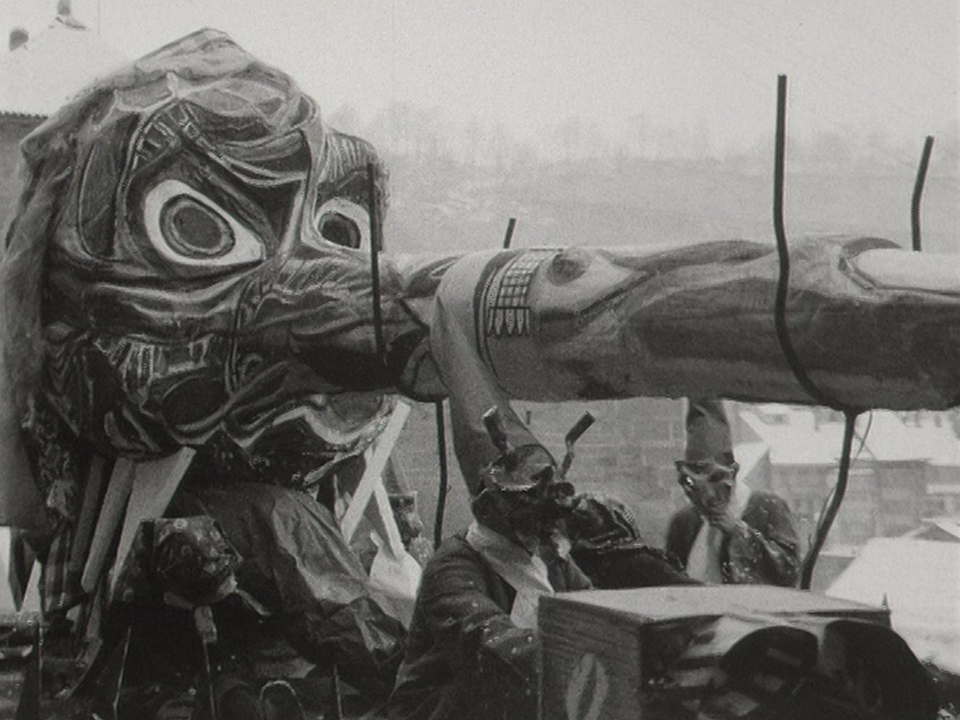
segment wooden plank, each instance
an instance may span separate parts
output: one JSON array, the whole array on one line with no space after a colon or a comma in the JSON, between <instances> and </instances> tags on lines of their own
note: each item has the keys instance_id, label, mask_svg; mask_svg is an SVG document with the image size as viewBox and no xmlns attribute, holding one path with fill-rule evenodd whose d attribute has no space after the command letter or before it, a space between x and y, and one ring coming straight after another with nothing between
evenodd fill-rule
<instances>
[{"instance_id":1,"label":"wooden plank","mask_svg":"<svg viewBox=\"0 0 960 720\"><path fill-rule=\"evenodd\" d=\"M395 518L386 489L382 481L375 484L372 508L378 516L378 529L387 542L386 549L395 557L399 557L406 552Z\"/></svg>"},{"instance_id":2,"label":"wooden plank","mask_svg":"<svg viewBox=\"0 0 960 720\"><path fill-rule=\"evenodd\" d=\"M81 578L81 587L88 593L93 591L98 583L106 564L108 552L122 520L134 481L135 463L131 460L121 457L116 460L109 482L94 534Z\"/></svg>"},{"instance_id":3,"label":"wooden plank","mask_svg":"<svg viewBox=\"0 0 960 720\"><path fill-rule=\"evenodd\" d=\"M84 496L77 522L75 535L71 549L69 568L69 573L81 573L86 562L90 549L107 475L106 461L101 455L94 455L90 463L84 488Z\"/></svg>"},{"instance_id":4,"label":"wooden plank","mask_svg":"<svg viewBox=\"0 0 960 720\"><path fill-rule=\"evenodd\" d=\"M377 485L382 485L381 475L395 444L402 430L411 409L409 405L403 402L398 402L384 430L364 453L366 466L349 506L341 519L341 529L347 542L351 541L369 502L373 496Z\"/></svg>"},{"instance_id":5,"label":"wooden plank","mask_svg":"<svg viewBox=\"0 0 960 720\"><path fill-rule=\"evenodd\" d=\"M134 477L114 565L114 573L110 583L111 591L122 567L129 553L140 525L142 521L161 517L166 510L183 477L191 463L196 451L192 448L184 447L172 455L156 460L135 463Z\"/></svg>"}]
</instances>

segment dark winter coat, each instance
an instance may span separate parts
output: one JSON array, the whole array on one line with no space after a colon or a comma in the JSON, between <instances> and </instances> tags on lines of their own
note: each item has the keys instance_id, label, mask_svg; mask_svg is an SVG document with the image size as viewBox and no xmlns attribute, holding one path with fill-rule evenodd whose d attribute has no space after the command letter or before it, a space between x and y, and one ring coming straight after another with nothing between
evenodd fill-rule
<instances>
[{"instance_id":1,"label":"dark winter coat","mask_svg":"<svg viewBox=\"0 0 960 720\"><path fill-rule=\"evenodd\" d=\"M516 720L536 717L539 640L537 631L515 627L510 617L515 592L460 535L445 540L425 568L407 641L406 652L388 708L389 720ZM557 592L590 588L589 581L572 561L559 561L548 566L550 582Z\"/></svg>"},{"instance_id":2,"label":"dark winter coat","mask_svg":"<svg viewBox=\"0 0 960 720\"><path fill-rule=\"evenodd\" d=\"M787 586L795 585L800 567L799 544L787 503L777 495L755 491L751 495L741 516L742 524L724 539L720 552L721 572L725 583L754 583ZM666 550L680 558L686 567L691 549L704 521L695 507L691 505L680 510L672 517L667 531Z\"/></svg>"}]
</instances>

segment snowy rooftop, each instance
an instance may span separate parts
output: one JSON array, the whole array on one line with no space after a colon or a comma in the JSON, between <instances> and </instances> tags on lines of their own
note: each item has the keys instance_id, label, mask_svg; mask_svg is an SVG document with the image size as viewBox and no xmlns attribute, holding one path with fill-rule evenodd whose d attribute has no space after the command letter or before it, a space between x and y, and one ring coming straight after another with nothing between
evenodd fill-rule
<instances>
[{"instance_id":1,"label":"snowy rooftop","mask_svg":"<svg viewBox=\"0 0 960 720\"><path fill-rule=\"evenodd\" d=\"M841 454L844 428L841 422L817 422L813 409L767 404L741 410L740 417L759 439L770 447L771 463L785 465L836 465ZM892 411L876 410L864 414L858 419L852 452L860 459L887 462L928 462L938 465L960 465L960 444L950 427L932 424L907 424Z\"/></svg>"},{"instance_id":2,"label":"snowy rooftop","mask_svg":"<svg viewBox=\"0 0 960 720\"><path fill-rule=\"evenodd\" d=\"M960 516L939 516L941 517L923 518L921 526L906 533L901 537L935 540L960 542ZM927 492L932 492L930 485Z\"/></svg>"},{"instance_id":3,"label":"snowy rooftop","mask_svg":"<svg viewBox=\"0 0 960 720\"><path fill-rule=\"evenodd\" d=\"M923 660L931 660L944 669L960 672L960 579L960 543L944 542L906 538L874 538L865 545L857 557L826 591L827 595L878 606L886 599L891 612L893 627L910 645L916 655Z\"/></svg>"},{"instance_id":4,"label":"snowy rooftop","mask_svg":"<svg viewBox=\"0 0 960 720\"><path fill-rule=\"evenodd\" d=\"M60 16L52 24L22 45L0 55L0 114L46 116L51 114L93 80L117 68L126 61L123 55L97 35L69 16Z\"/></svg>"}]
</instances>

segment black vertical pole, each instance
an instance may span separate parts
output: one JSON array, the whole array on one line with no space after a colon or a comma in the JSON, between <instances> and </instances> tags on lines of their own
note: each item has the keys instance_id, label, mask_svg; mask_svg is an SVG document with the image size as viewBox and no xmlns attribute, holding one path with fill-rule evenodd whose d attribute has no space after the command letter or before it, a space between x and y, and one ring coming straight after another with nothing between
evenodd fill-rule
<instances>
[{"instance_id":1,"label":"black vertical pole","mask_svg":"<svg viewBox=\"0 0 960 720\"><path fill-rule=\"evenodd\" d=\"M511 217L509 220L504 239L503 244L503 249L509 249L511 245L512 239L517 222L516 218Z\"/></svg>"},{"instance_id":2,"label":"black vertical pole","mask_svg":"<svg viewBox=\"0 0 960 720\"><path fill-rule=\"evenodd\" d=\"M911 208L912 251L921 251L920 207L923 190L934 140L933 136L926 136L923 151L915 182Z\"/></svg>"},{"instance_id":3,"label":"black vertical pole","mask_svg":"<svg viewBox=\"0 0 960 720\"><path fill-rule=\"evenodd\" d=\"M442 400L435 403L436 413L437 434L440 480L434 526L434 546L439 547L442 537L445 506L449 483L446 450L445 420Z\"/></svg>"},{"instance_id":4,"label":"black vertical pole","mask_svg":"<svg viewBox=\"0 0 960 720\"><path fill-rule=\"evenodd\" d=\"M381 288L379 268L379 252L381 248L381 225L379 215L379 206L376 188L376 171L375 164L370 161L367 166L368 193L370 209L371 278L373 293L373 315L376 350L377 355L385 367L387 362L385 342L383 333L381 299Z\"/></svg>"},{"instance_id":5,"label":"black vertical pole","mask_svg":"<svg viewBox=\"0 0 960 720\"><path fill-rule=\"evenodd\" d=\"M773 215L779 260L779 275L775 300L775 326L783 353L797 380L816 402L825 406L843 410L846 420L843 451L841 456L838 480L826 511L818 524L812 546L803 561L800 589L809 589L816 560L823 545L842 502L847 487L854 429L858 411L842 405L823 392L812 380L806 372L792 343L786 321L786 308L789 291L790 266L783 207L785 165L787 76L782 74L778 78Z\"/></svg>"},{"instance_id":6,"label":"black vertical pole","mask_svg":"<svg viewBox=\"0 0 960 720\"><path fill-rule=\"evenodd\" d=\"M816 561L841 505L847 487L851 460L852 446L855 424L858 414L848 410L845 414L845 424L842 453L840 459L838 480L829 504L817 526L813 543L804 560L803 564L800 589L809 590Z\"/></svg>"},{"instance_id":7,"label":"black vertical pole","mask_svg":"<svg viewBox=\"0 0 960 720\"><path fill-rule=\"evenodd\" d=\"M785 164L786 124L787 75L778 75L775 141L775 154L773 211L776 236L784 245L786 236L785 232L783 207Z\"/></svg>"}]
</instances>

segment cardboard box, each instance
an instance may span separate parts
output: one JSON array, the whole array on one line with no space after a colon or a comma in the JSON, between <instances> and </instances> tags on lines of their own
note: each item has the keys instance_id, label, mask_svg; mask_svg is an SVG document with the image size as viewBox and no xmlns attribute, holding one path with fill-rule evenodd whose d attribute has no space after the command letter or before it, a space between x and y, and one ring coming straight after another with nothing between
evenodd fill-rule
<instances>
[{"instance_id":1,"label":"cardboard box","mask_svg":"<svg viewBox=\"0 0 960 720\"><path fill-rule=\"evenodd\" d=\"M849 626L878 628L890 635L888 610L791 589L754 585L680 586L560 594L540 600L539 621L542 637L541 717L545 720L631 720L657 718L697 717L708 684L715 690L712 702L723 707L710 717L750 717L763 702L798 686L801 675L812 672L827 655L822 649L825 643L834 648ZM729 677L742 672L735 682Z\"/></svg>"}]
</instances>

